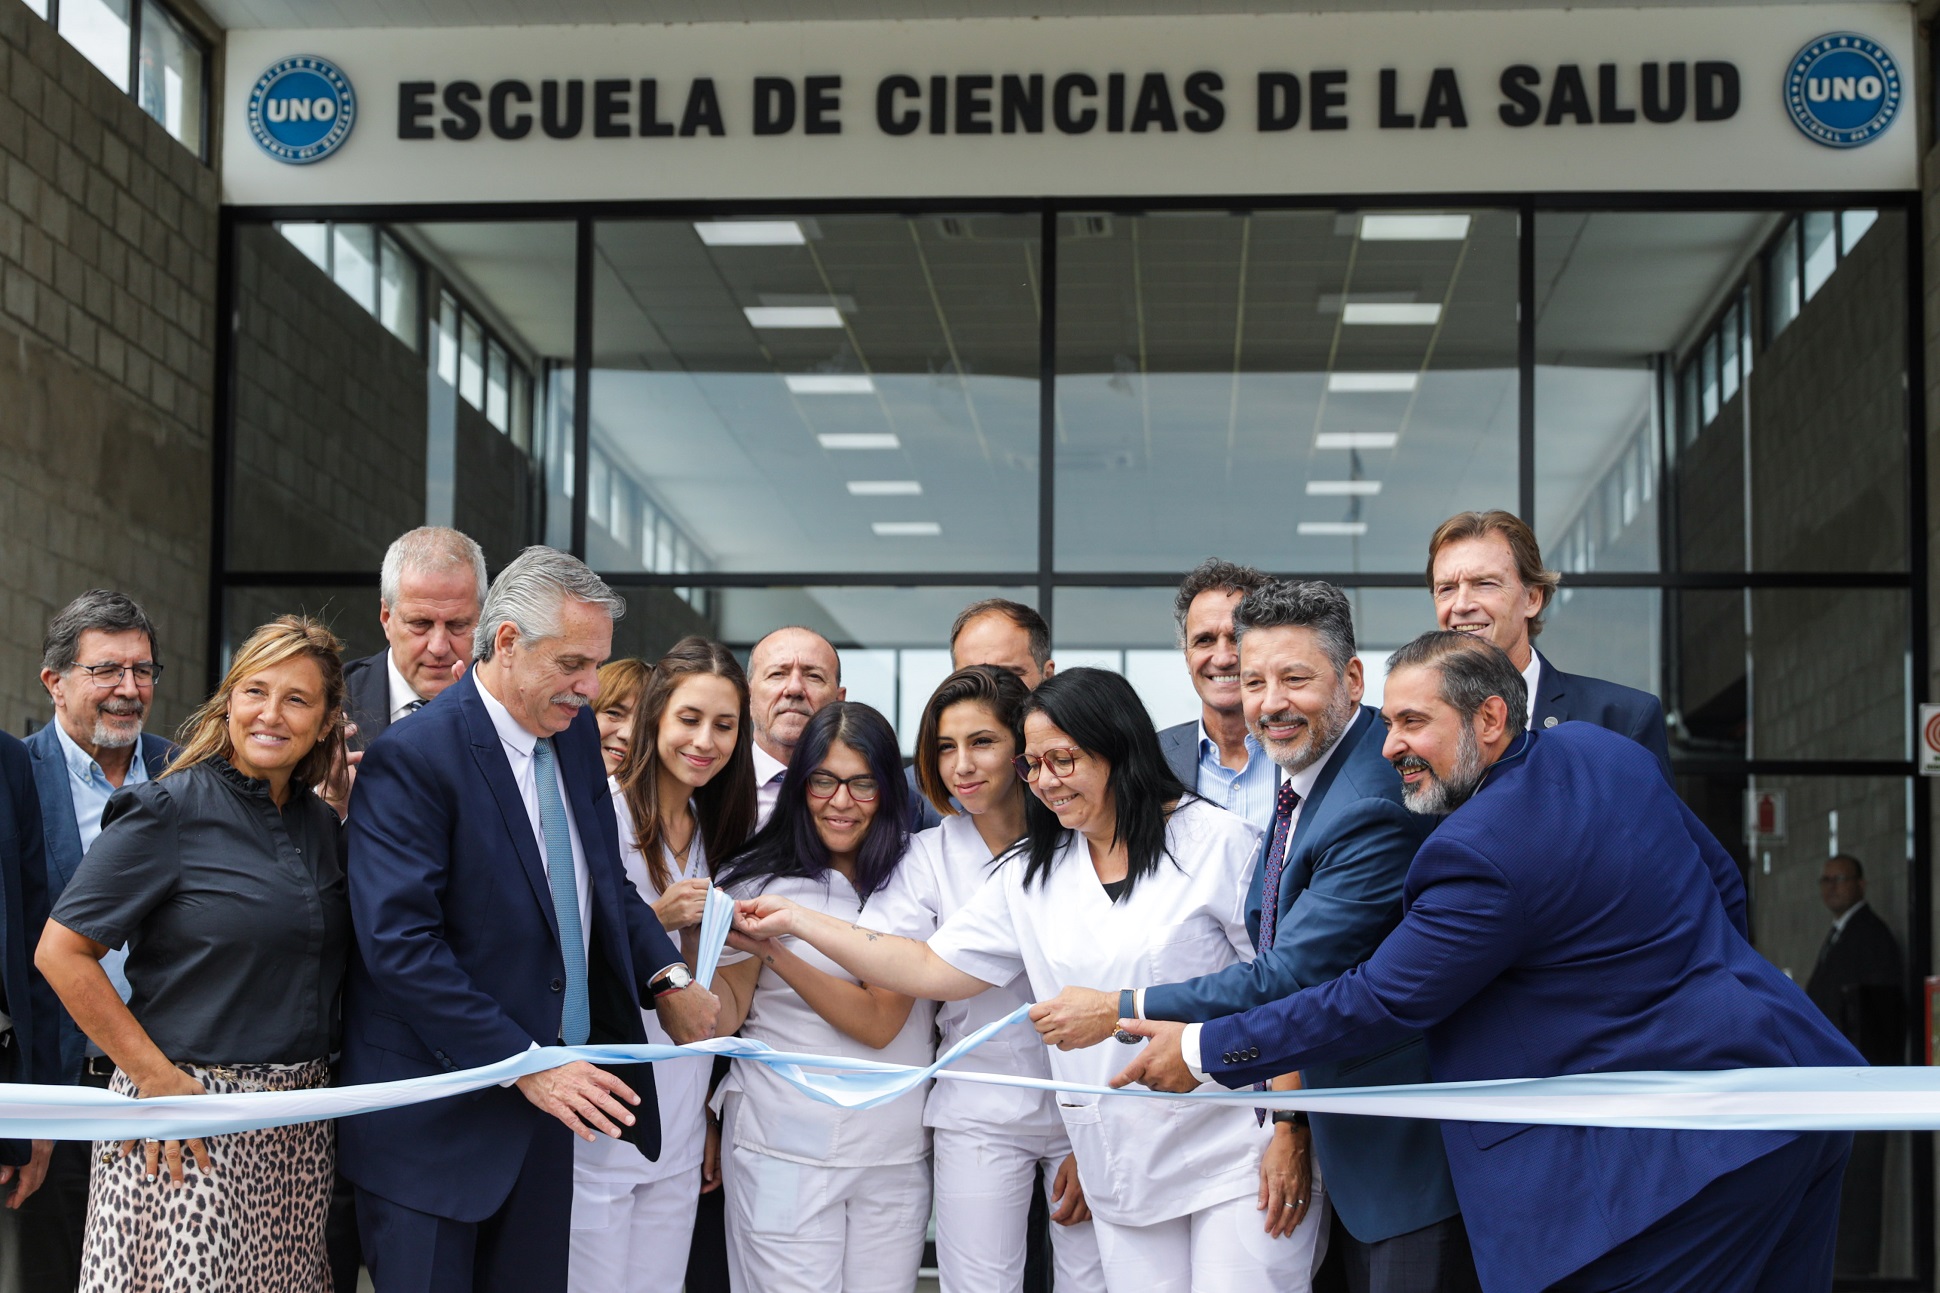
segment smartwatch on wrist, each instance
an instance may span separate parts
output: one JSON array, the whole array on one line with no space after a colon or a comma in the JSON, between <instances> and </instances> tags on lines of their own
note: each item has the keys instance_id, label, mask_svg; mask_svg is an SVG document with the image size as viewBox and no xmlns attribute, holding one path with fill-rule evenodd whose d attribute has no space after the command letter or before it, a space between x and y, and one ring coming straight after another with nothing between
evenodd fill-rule
<instances>
[{"instance_id":1,"label":"smartwatch on wrist","mask_svg":"<svg viewBox=\"0 0 1940 1293\"><path fill-rule=\"evenodd\" d=\"M1309 1127L1308 1114L1303 1110L1282 1110L1272 1112L1271 1119L1275 1125L1288 1125L1297 1129Z\"/></svg>"}]
</instances>

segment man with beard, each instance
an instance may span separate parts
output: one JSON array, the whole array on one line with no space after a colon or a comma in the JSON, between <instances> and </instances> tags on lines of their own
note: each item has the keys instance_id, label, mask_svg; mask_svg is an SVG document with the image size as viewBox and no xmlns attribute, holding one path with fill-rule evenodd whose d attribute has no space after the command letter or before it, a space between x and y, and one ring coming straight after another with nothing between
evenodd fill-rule
<instances>
[{"instance_id":1,"label":"man with beard","mask_svg":"<svg viewBox=\"0 0 1940 1293\"><path fill-rule=\"evenodd\" d=\"M1361 705L1363 679L1347 597L1330 583L1268 582L1248 593L1229 612L1237 643L1236 671L1245 727L1284 774L1248 896L1247 918L1257 958L1196 979L1121 994L1073 986L1032 1012L1041 1033L1064 1049L1095 1044L1111 1035L1121 1013L1152 1020L1203 1021L1243 1011L1338 978L1368 957L1401 918L1402 881L1432 822L1403 808L1401 781L1382 754L1383 733L1377 712ZM1475 1289L1475 1276L1437 1123L1430 1121L1318 1115L1311 1118L1313 1151L1347 1237L1345 1272L1355 1293ZM1303 1084L1313 1087L1386 1085L1429 1081L1426 1043L1418 1034L1303 1068ZM1271 1155L1305 1153L1304 1114L1274 1114L1278 1134L1263 1170L1263 1194L1272 1217Z\"/></svg>"},{"instance_id":2,"label":"man with beard","mask_svg":"<svg viewBox=\"0 0 1940 1293\"><path fill-rule=\"evenodd\" d=\"M159 777L174 748L167 740L142 732L162 669L154 625L137 602L119 592L96 589L84 592L54 617L45 631L41 679L54 706L54 720L26 738L40 807L49 903L57 899L101 829L101 813L114 790ZM88 1143L65 1140L55 1145L44 1188L28 1200L17 1219L23 1288L68 1291L77 1286L88 1193ZM50 997L50 1007L58 1011L60 1082L106 1088L114 1067ZM125 948L111 950L101 963L125 1001L130 993L124 972Z\"/></svg>"},{"instance_id":3,"label":"man with beard","mask_svg":"<svg viewBox=\"0 0 1940 1293\"><path fill-rule=\"evenodd\" d=\"M783 774L808 720L826 704L847 698L840 681L840 660L834 647L818 633L804 627L790 626L774 630L758 641L749 656L750 717L754 731L753 755L757 782L758 826L764 824L774 808Z\"/></svg>"},{"instance_id":4,"label":"man with beard","mask_svg":"<svg viewBox=\"0 0 1940 1293\"><path fill-rule=\"evenodd\" d=\"M1528 731L1526 686L1510 658L1482 637L1441 630L1423 635L1392 656L1384 700L1385 754L1401 774L1409 808L1444 819L1419 851L1405 881L1402 921L1365 963L1334 980L1244 1013L1193 1026L1126 1020L1125 1030L1154 1040L1112 1084L1188 1091L1208 1077L1230 1087L1394 1045L1425 1031L1433 1078L1447 1082L1607 1072L1861 1065L1862 1059L1789 980L1749 946L1743 885L1731 857L1670 790L1649 750L1588 722ZM1650 1289L1654 1293L1801 1290L1830 1287L1839 1192L1851 1135L1740 1130L1694 1131L1444 1122L1443 1138L1482 1283L1494 1293Z\"/></svg>"}]
</instances>

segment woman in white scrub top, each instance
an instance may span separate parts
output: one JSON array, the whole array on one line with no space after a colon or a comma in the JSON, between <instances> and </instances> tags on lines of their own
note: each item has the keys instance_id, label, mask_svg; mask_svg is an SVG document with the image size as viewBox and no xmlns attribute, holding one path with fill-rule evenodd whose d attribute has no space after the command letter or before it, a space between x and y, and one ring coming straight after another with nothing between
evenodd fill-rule
<instances>
[{"instance_id":1,"label":"woman in white scrub top","mask_svg":"<svg viewBox=\"0 0 1940 1293\"><path fill-rule=\"evenodd\" d=\"M1035 795L1027 807L1027 842L925 944L765 896L738 904L737 923L755 937L797 936L873 984L945 1001L969 998L1024 973L1037 1000L1048 1000L1069 983L1112 982L1137 987L1189 979L1251 957L1243 907L1260 833L1247 822L1194 796L1168 771L1144 706L1122 676L1076 668L1048 679L1022 704L1020 769ZM1259 1163L1275 1132L1242 1107L1060 1092L1058 1108L1075 1150L1110 1293L1224 1293L1236 1289L1305 1290L1322 1251L1327 1219L1318 1179L1311 1181L1311 1203L1290 1236L1275 1238L1263 1223ZM1103 1088L1128 1059L1125 1047L1111 1041L1086 1050L1048 1052L1053 1078Z\"/></svg>"},{"instance_id":2,"label":"woman in white scrub top","mask_svg":"<svg viewBox=\"0 0 1940 1293\"><path fill-rule=\"evenodd\" d=\"M709 856L726 857L743 845L754 825L755 787L749 740L749 692L743 671L727 648L697 636L680 641L652 669L632 700L621 765L609 782L618 819L622 858L628 878L655 910L664 928L680 937L691 968L709 880ZM658 1063L653 1068L663 1147L657 1162L646 1159L631 1143L604 1138L575 1144L569 1289L574 1293L680 1293L699 1197L719 1185L718 1155L708 1162L705 1105L711 1061L698 1058ZM671 1042L651 1008L643 1011L648 1042Z\"/></svg>"},{"instance_id":3,"label":"woman in white scrub top","mask_svg":"<svg viewBox=\"0 0 1940 1293\"><path fill-rule=\"evenodd\" d=\"M807 1097L762 1065L737 1061L721 1089L729 1281L737 1293L908 1293L914 1287L930 1213L929 1147L920 1088L876 1109L842 1110ZM920 937L932 926L906 882L908 795L895 734L881 714L864 704L837 701L819 710L802 731L767 825L719 871L719 882L738 897L773 896L838 921ZM717 974L721 1033L733 1031L783 1050L924 1065L934 1057L933 1004L859 981L817 951L792 939L752 940L737 935Z\"/></svg>"},{"instance_id":4,"label":"woman in white scrub top","mask_svg":"<svg viewBox=\"0 0 1940 1293\"><path fill-rule=\"evenodd\" d=\"M1022 1286L1033 1178L1041 1176L1051 1207L1051 1240L1058 1293L1101 1293L1104 1287L1097 1246L1071 1146L1052 1092L944 1080L933 1084L924 1119L932 1131L937 1249L942 1293L1018 1293ZM1011 765L1018 749L1013 721L1029 692L1014 673L983 664L960 670L944 680L926 706L915 748L916 781L944 821L914 837L905 868L935 926L943 923L997 874L996 861L1023 837L1027 791ZM942 1049L1030 1002L1029 984L1021 973L1008 983L941 1007L936 1015ZM1001 1032L953 1066L959 1069L1049 1078L1045 1047L1021 1026Z\"/></svg>"}]
</instances>

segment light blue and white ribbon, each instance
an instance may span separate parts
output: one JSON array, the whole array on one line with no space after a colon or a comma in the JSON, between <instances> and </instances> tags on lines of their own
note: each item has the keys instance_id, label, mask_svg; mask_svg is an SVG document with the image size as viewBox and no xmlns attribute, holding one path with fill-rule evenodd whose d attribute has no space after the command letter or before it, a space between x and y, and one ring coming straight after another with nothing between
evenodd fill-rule
<instances>
[{"instance_id":1,"label":"light blue and white ribbon","mask_svg":"<svg viewBox=\"0 0 1940 1293\"><path fill-rule=\"evenodd\" d=\"M710 989L731 924L735 902L726 892L711 883L706 892L704 910L698 933L699 948L695 970L695 979L702 987Z\"/></svg>"}]
</instances>

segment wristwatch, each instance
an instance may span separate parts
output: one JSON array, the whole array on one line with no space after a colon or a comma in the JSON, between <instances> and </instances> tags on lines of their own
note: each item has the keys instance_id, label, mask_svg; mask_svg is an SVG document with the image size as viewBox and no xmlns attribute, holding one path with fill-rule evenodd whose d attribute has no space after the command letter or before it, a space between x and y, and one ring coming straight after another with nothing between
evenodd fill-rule
<instances>
[{"instance_id":1,"label":"wristwatch","mask_svg":"<svg viewBox=\"0 0 1940 1293\"><path fill-rule=\"evenodd\" d=\"M1271 1120L1276 1125L1284 1124L1299 1128L1305 1128L1309 1126L1308 1114L1303 1110L1279 1110L1272 1113Z\"/></svg>"},{"instance_id":2,"label":"wristwatch","mask_svg":"<svg viewBox=\"0 0 1940 1293\"><path fill-rule=\"evenodd\" d=\"M656 999L689 987L694 981L693 975L686 966L677 964L668 968L648 983L652 996Z\"/></svg>"}]
</instances>

